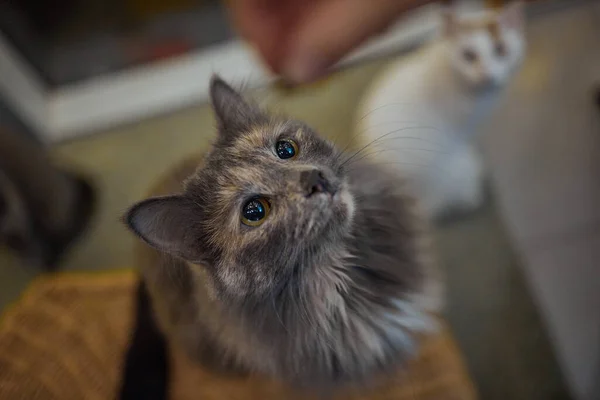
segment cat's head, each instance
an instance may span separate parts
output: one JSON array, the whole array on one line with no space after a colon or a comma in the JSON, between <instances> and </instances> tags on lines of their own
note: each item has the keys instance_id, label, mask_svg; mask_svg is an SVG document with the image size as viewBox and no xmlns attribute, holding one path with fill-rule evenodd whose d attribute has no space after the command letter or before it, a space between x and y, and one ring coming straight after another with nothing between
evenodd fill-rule
<instances>
[{"instance_id":1,"label":"cat's head","mask_svg":"<svg viewBox=\"0 0 600 400\"><path fill-rule=\"evenodd\" d=\"M147 199L133 206L125 217L129 227L149 245L161 251L205 267L213 279L213 288L217 296L229 298L243 298L261 297L276 291L295 274L309 273L307 268L318 263L327 250L335 249L348 234L352 221L354 205L338 153L331 143L323 139L307 126L295 121L273 118L245 99L216 76L211 83L211 98L218 124L218 135L213 147L196 173L186 181L183 193L165 197Z\"/></svg>"},{"instance_id":2,"label":"cat's head","mask_svg":"<svg viewBox=\"0 0 600 400\"><path fill-rule=\"evenodd\" d=\"M496 12L485 12L460 16L449 10L445 11L443 24L445 36L447 40L449 55L453 66L458 74L471 86L476 89L486 87L500 86L506 82L521 62L524 56L526 42L524 34L524 4L520 1L516 1Z\"/></svg>"}]
</instances>

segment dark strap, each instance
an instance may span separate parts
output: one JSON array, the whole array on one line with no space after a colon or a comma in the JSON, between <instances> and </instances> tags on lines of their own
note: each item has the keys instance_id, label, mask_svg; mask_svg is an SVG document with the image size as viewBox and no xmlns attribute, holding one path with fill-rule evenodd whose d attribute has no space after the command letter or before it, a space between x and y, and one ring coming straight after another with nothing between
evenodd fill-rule
<instances>
[{"instance_id":1,"label":"dark strap","mask_svg":"<svg viewBox=\"0 0 600 400\"><path fill-rule=\"evenodd\" d=\"M122 385L120 389L119 399L127 400L131 399L148 400L164 400L168 399L169 363L167 345L164 335L159 329L155 320L148 292L144 281L140 280L137 292L135 326L129 347L126 356Z\"/></svg>"}]
</instances>

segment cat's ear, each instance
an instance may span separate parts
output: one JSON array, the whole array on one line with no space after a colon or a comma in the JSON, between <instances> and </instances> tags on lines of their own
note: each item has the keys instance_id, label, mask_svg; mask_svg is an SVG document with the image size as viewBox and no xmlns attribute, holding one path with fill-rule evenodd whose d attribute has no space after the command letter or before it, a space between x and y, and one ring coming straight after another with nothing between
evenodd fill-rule
<instances>
[{"instance_id":1,"label":"cat's ear","mask_svg":"<svg viewBox=\"0 0 600 400\"><path fill-rule=\"evenodd\" d=\"M506 28L511 29L515 29L520 31L524 30L525 24L525 7L524 2L519 0L520 1L514 1L505 7L500 13L498 17L498 21L500 25Z\"/></svg>"},{"instance_id":2,"label":"cat's ear","mask_svg":"<svg viewBox=\"0 0 600 400\"><path fill-rule=\"evenodd\" d=\"M231 135L246 130L265 116L258 107L248 102L236 91L217 75L213 75L210 84L210 97L216 117L219 129L221 134Z\"/></svg>"},{"instance_id":3,"label":"cat's ear","mask_svg":"<svg viewBox=\"0 0 600 400\"><path fill-rule=\"evenodd\" d=\"M445 37L453 37L458 33L460 26L458 19L455 13L450 6L444 6L442 10L442 31Z\"/></svg>"},{"instance_id":4,"label":"cat's ear","mask_svg":"<svg viewBox=\"0 0 600 400\"><path fill-rule=\"evenodd\" d=\"M183 196L173 195L174 196L157 197L144 200L131 207L124 217L124 221L131 230L144 241L157 250L197 263L201 262L203 258L198 232L200 223L202 219L201 211L196 204Z\"/></svg>"}]
</instances>

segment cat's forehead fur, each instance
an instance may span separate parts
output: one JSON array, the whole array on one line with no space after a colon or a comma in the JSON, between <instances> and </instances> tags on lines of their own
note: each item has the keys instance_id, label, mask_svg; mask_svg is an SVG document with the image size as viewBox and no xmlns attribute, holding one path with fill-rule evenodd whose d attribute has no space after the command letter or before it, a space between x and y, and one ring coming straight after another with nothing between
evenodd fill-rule
<instances>
[{"instance_id":1,"label":"cat's forehead fur","mask_svg":"<svg viewBox=\"0 0 600 400\"><path fill-rule=\"evenodd\" d=\"M522 2L516 1L502 9L496 10L482 10L468 13L463 15L458 15L453 11L447 10L443 13L446 27L454 37L469 36L477 34L486 34L494 41L500 41L502 38L502 32L506 30L514 30L518 31L522 29L523 7Z\"/></svg>"},{"instance_id":2,"label":"cat's forehead fur","mask_svg":"<svg viewBox=\"0 0 600 400\"><path fill-rule=\"evenodd\" d=\"M251 126L246 130L238 135L225 146L216 147L213 152L220 153L233 157L233 160L239 163L248 162L253 164L257 162L263 162L280 166L285 165L279 160L274 157L274 146L277 141L281 139L293 139L301 143L303 148L302 151L303 158L317 160L321 157L331 155L333 148L324 140L319 137L307 126L301 123L294 121L282 119L273 119L267 123Z\"/></svg>"},{"instance_id":3,"label":"cat's forehead fur","mask_svg":"<svg viewBox=\"0 0 600 400\"><path fill-rule=\"evenodd\" d=\"M329 158L333 153L333 148L316 136L308 127L294 121L273 119L263 123L249 126L233 138L214 146L205 163L185 184L187 191L197 195L202 194L199 198L207 202L207 207L229 213L228 221L232 232L244 228L239 226L239 214L230 211L241 207L243 202L256 195L264 195L277 200L292 191L291 187L298 183L290 177L304 165L309 166L323 166L329 162ZM275 143L282 139L291 139L299 143L301 155L298 161L293 163L281 161L275 153ZM217 213L215 220L219 220L223 216ZM206 192L211 193L210 198L206 198Z\"/></svg>"},{"instance_id":4,"label":"cat's forehead fur","mask_svg":"<svg viewBox=\"0 0 600 400\"><path fill-rule=\"evenodd\" d=\"M466 33L471 33L477 31L486 31L491 33L496 31L500 28L498 19L496 13L491 12L487 11L482 11L484 12L459 17L457 22L460 30Z\"/></svg>"},{"instance_id":5,"label":"cat's forehead fur","mask_svg":"<svg viewBox=\"0 0 600 400\"><path fill-rule=\"evenodd\" d=\"M280 174L294 172L310 166L325 167L331 163L334 150L332 145L319 137L307 126L295 121L275 118L266 122L248 126L245 130L221 143L217 143L207 157L206 163L186 183L187 188L202 180L211 179L214 184L213 189L231 193L231 196L242 195L246 192L255 192L255 194L275 194L279 185L287 183ZM275 144L281 140L292 140L299 145L299 154L294 163L287 162L278 158L275 152Z\"/></svg>"}]
</instances>

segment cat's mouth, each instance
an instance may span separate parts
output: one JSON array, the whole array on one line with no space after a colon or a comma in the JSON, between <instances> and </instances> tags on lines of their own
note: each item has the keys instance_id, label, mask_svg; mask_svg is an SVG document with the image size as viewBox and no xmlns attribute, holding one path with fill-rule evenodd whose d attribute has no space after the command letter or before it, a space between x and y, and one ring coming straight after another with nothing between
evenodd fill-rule
<instances>
[{"instance_id":1,"label":"cat's mouth","mask_svg":"<svg viewBox=\"0 0 600 400\"><path fill-rule=\"evenodd\" d=\"M476 82L472 85L472 89L479 94L484 94L498 90L502 87L503 83L502 79L495 78L490 76L490 77L481 78Z\"/></svg>"},{"instance_id":2,"label":"cat's mouth","mask_svg":"<svg viewBox=\"0 0 600 400\"><path fill-rule=\"evenodd\" d=\"M322 171L317 169L302 172L300 180L300 186L305 198L311 198L317 196L325 195L333 198L339 190L339 182L335 179Z\"/></svg>"},{"instance_id":3,"label":"cat's mouth","mask_svg":"<svg viewBox=\"0 0 600 400\"><path fill-rule=\"evenodd\" d=\"M325 204L334 205L334 204L342 201L342 196L344 191L347 191L346 185L342 181L332 180L321 180L313 185L305 192L304 197L306 201L315 201L320 204Z\"/></svg>"},{"instance_id":4,"label":"cat's mouth","mask_svg":"<svg viewBox=\"0 0 600 400\"><path fill-rule=\"evenodd\" d=\"M304 201L315 206L325 212L329 210L330 207L334 207L336 204L341 203L341 190L337 188L322 188L304 196Z\"/></svg>"},{"instance_id":5,"label":"cat's mouth","mask_svg":"<svg viewBox=\"0 0 600 400\"><path fill-rule=\"evenodd\" d=\"M338 189L332 185L326 182L325 183L314 185L310 190L305 196L306 197L312 197L316 195L324 195L328 196L332 199L337 193Z\"/></svg>"},{"instance_id":6,"label":"cat's mouth","mask_svg":"<svg viewBox=\"0 0 600 400\"><path fill-rule=\"evenodd\" d=\"M348 189L345 185L336 185L338 186L327 188L319 188L309 195L304 196L302 202L306 211L307 205L310 210L303 221L296 227L296 237L311 238L327 236L330 231L340 233L349 227L354 213L354 203L353 198Z\"/></svg>"}]
</instances>

